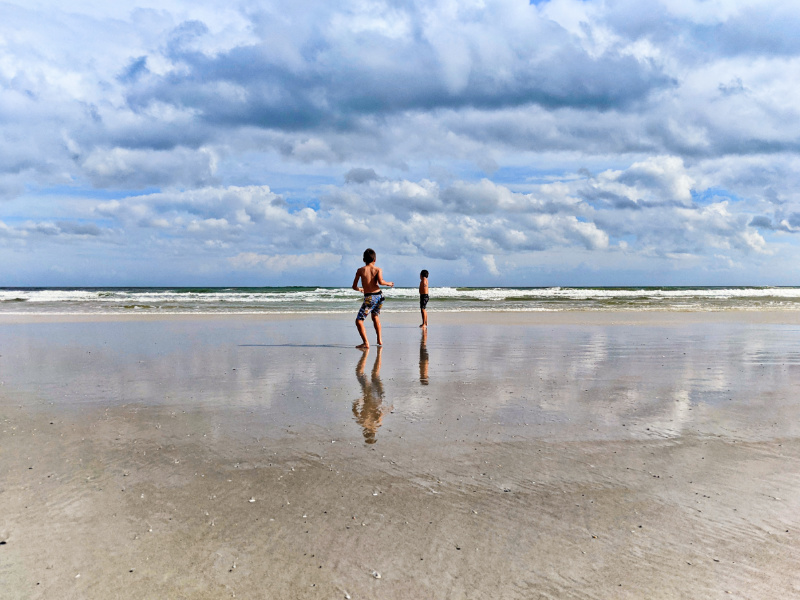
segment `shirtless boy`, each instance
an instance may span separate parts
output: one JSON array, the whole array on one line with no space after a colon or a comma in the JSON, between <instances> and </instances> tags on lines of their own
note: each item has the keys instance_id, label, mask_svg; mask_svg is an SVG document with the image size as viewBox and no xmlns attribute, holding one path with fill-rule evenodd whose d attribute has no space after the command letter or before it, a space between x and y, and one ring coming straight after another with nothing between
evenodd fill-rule
<instances>
[{"instance_id":1,"label":"shirtless boy","mask_svg":"<svg viewBox=\"0 0 800 600\"><path fill-rule=\"evenodd\" d=\"M376 254L373 249L369 248L363 252L363 261L366 265L357 270L352 286L353 289L364 294L364 300L355 321L358 331L363 343L356 347L363 350L369 348L364 321L367 315L371 314L377 337L377 345L382 346L381 326L379 316L384 297L379 286L384 285L394 287L393 282L383 281L382 270L375 266Z\"/></svg>"},{"instance_id":2,"label":"shirtless boy","mask_svg":"<svg viewBox=\"0 0 800 600\"><path fill-rule=\"evenodd\" d=\"M428 276L429 274L427 270L422 270L420 274L420 283L419 287L420 303L420 307L422 318L422 323L419 328L427 328L427 312L426 307L429 299L428 280Z\"/></svg>"}]
</instances>

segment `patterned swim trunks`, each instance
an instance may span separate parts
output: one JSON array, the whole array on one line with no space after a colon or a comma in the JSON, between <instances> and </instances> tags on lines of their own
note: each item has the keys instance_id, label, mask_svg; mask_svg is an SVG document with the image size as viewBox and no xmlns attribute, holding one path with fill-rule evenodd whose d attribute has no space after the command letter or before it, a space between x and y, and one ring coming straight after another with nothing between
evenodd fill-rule
<instances>
[{"instance_id":1,"label":"patterned swim trunks","mask_svg":"<svg viewBox=\"0 0 800 600\"><path fill-rule=\"evenodd\" d=\"M420 309L424 310L426 307L429 300L429 295L427 294L420 294Z\"/></svg>"},{"instance_id":2,"label":"patterned swim trunks","mask_svg":"<svg viewBox=\"0 0 800 600\"><path fill-rule=\"evenodd\" d=\"M372 313L375 316L379 316L384 299L382 292L379 292L371 294L365 294L363 302L357 316L357 320L365 320L368 314Z\"/></svg>"}]
</instances>

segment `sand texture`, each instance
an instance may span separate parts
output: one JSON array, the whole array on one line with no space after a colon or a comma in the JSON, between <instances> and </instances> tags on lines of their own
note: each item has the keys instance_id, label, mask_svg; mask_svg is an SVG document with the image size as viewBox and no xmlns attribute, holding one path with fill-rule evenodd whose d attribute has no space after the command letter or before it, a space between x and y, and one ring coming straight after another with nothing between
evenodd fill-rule
<instances>
[{"instance_id":1,"label":"sand texture","mask_svg":"<svg viewBox=\"0 0 800 600\"><path fill-rule=\"evenodd\" d=\"M621 599L790 598L800 596L800 326L794 313L494 315L430 315L431 330L424 336L414 315L391 315L384 316L384 349L361 353L351 317L5 318L0 323L0 598L136 598Z\"/></svg>"}]
</instances>

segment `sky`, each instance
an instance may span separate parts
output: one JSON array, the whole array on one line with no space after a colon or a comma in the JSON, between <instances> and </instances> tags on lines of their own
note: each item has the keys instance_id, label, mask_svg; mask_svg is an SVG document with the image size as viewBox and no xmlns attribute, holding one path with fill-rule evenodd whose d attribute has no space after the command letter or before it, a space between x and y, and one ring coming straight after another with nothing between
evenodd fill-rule
<instances>
[{"instance_id":1,"label":"sky","mask_svg":"<svg viewBox=\"0 0 800 600\"><path fill-rule=\"evenodd\" d=\"M114 0L0 0L0 286L235 286L300 285L349 286L366 247L375 248L386 279L413 287L422 268L430 271L431 286L799 285L800 255L800 6L781 0L393 0Z\"/></svg>"}]
</instances>

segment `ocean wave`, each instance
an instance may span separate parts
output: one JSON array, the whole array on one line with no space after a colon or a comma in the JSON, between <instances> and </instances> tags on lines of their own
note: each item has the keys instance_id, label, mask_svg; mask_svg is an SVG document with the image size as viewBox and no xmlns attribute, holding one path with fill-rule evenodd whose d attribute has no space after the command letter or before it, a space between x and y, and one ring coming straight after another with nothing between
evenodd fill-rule
<instances>
[{"instance_id":1,"label":"ocean wave","mask_svg":"<svg viewBox=\"0 0 800 600\"><path fill-rule=\"evenodd\" d=\"M97 314L130 311L179 313L184 310L189 314L234 312L243 314L276 313L347 312L357 307L363 296L350 288L296 287L274 288L229 288L10 288L0 289L3 314L44 312L50 314ZM446 287L430 288L430 308L442 311L500 310L505 311L582 310L728 310L744 309L800 310L800 288L768 287L677 287L573 288L558 287L538 288L500 288ZM384 289L388 306L407 312L417 310L418 291L416 287Z\"/></svg>"}]
</instances>

